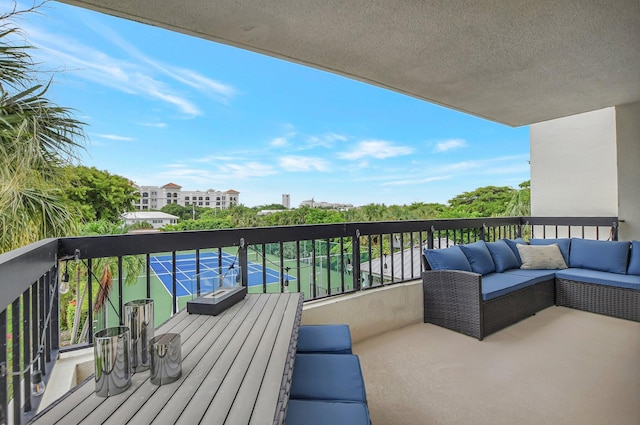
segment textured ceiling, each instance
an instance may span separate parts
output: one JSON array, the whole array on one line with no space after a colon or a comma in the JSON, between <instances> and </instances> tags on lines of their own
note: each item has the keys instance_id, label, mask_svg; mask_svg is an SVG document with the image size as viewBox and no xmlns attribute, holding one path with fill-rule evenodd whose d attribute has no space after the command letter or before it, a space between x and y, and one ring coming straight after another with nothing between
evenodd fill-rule
<instances>
[{"instance_id":1,"label":"textured ceiling","mask_svg":"<svg viewBox=\"0 0 640 425\"><path fill-rule=\"evenodd\" d=\"M509 0L449 0L445 1L409 0L63 0L68 3L239 47L332 72L512 126L519 126L640 100L640 0L583 1Z\"/></svg>"}]
</instances>

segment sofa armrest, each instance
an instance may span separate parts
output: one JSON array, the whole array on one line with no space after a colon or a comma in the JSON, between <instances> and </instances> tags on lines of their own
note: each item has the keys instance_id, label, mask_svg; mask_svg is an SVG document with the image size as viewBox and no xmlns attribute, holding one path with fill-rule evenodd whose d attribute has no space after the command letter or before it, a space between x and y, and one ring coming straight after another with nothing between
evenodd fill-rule
<instances>
[{"instance_id":1,"label":"sofa armrest","mask_svg":"<svg viewBox=\"0 0 640 425\"><path fill-rule=\"evenodd\" d=\"M482 278L480 274L465 271L445 270L423 271L424 323L431 323L481 339L481 327L482 315L481 310L482 296L481 292Z\"/></svg>"}]
</instances>

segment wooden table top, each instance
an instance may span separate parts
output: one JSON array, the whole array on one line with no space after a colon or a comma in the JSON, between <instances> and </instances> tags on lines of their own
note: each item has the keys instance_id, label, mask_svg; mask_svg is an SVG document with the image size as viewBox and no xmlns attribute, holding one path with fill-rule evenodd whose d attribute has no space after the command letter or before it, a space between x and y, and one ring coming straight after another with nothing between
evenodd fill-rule
<instances>
[{"instance_id":1,"label":"wooden table top","mask_svg":"<svg viewBox=\"0 0 640 425\"><path fill-rule=\"evenodd\" d=\"M133 375L131 387L123 393L104 398L96 395L94 378L89 379L35 417L30 423L45 424L172 424L283 424L288 399L299 325L302 309L302 295L298 293L284 294L251 294L218 316L196 315L181 311L156 330L155 335L169 332L181 334L182 376L175 382L160 386L151 384L148 370Z\"/></svg>"}]
</instances>

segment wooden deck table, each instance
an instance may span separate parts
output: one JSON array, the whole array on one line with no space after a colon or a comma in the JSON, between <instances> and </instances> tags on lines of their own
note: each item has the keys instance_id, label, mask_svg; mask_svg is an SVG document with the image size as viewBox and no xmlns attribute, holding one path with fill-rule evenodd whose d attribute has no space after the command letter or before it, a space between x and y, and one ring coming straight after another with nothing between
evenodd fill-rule
<instances>
[{"instance_id":1,"label":"wooden deck table","mask_svg":"<svg viewBox=\"0 0 640 425\"><path fill-rule=\"evenodd\" d=\"M175 382L160 386L151 383L148 370L133 375L131 388L120 394L104 398L95 395L95 380L89 379L32 419L33 424L161 424L284 424L302 307L302 295L298 293L284 294L251 294L218 316L194 315L182 310L155 331L156 336L165 332L180 333L182 342L182 377Z\"/></svg>"}]
</instances>

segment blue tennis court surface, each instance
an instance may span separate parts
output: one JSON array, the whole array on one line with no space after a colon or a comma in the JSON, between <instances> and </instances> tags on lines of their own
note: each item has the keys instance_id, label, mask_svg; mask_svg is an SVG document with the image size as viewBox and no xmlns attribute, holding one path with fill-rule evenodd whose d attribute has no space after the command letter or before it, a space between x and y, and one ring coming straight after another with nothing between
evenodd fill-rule
<instances>
[{"instance_id":1,"label":"blue tennis court surface","mask_svg":"<svg viewBox=\"0 0 640 425\"><path fill-rule=\"evenodd\" d=\"M226 287L236 285L239 270L238 259L233 255L225 253L219 258L217 252L200 253L200 287L201 293L209 292L222 286ZM189 296L196 293L196 261L195 254L177 254L176 259L176 290L177 296ZM151 268L171 295L172 291L172 256L150 256L150 263ZM263 268L261 264L248 262L248 286L261 286L263 282L263 271L266 271L266 284L280 282L280 272L267 268ZM284 274L284 280L294 281L294 277Z\"/></svg>"}]
</instances>

